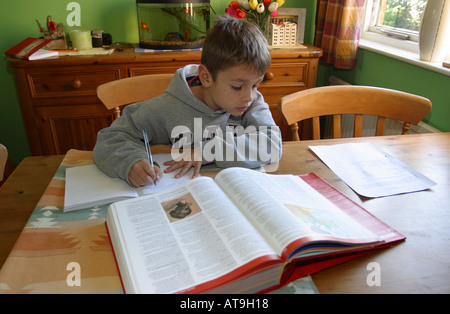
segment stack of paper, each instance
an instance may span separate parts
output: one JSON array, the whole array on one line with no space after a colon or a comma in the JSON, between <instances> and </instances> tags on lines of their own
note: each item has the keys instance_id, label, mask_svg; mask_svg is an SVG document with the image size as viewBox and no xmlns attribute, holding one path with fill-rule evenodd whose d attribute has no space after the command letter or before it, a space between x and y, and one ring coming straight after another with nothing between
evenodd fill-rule
<instances>
[{"instance_id":1,"label":"stack of paper","mask_svg":"<svg viewBox=\"0 0 450 314\"><path fill-rule=\"evenodd\" d=\"M334 172L348 185L357 193L366 197L379 197L424 190L434 186L436 183L426 177L400 161L387 154L368 142L361 143L350 143L326 146L324 145L314 146L310 146L311 150Z\"/></svg>"}]
</instances>

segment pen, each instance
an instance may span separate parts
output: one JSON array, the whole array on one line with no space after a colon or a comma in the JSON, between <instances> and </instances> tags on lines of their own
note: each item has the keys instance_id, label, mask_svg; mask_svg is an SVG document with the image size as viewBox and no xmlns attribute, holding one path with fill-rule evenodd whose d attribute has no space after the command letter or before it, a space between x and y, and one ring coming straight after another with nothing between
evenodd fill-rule
<instances>
[{"instance_id":1,"label":"pen","mask_svg":"<svg viewBox=\"0 0 450 314\"><path fill-rule=\"evenodd\" d=\"M144 141L145 146L148 160L152 167L154 167L154 165L152 155L150 149L150 147L147 134L146 129L143 129L143 133ZM154 180L154 184L156 185L156 180Z\"/></svg>"},{"instance_id":2,"label":"pen","mask_svg":"<svg viewBox=\"0 0 450 314\"><path fill-rule=\"evenodd\" d=\"M63 52L77 52L77 49L52 49L52 51Z\"/></svg>"}]
</instances>

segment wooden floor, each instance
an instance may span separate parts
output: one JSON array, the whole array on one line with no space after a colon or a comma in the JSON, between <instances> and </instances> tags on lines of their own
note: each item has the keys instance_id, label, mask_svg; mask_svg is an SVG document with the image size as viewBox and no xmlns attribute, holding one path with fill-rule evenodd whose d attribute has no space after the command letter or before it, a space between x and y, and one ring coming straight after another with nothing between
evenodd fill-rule
<instances>
[{"instance_id":1,"label":"wooden floor","mask_svg":"<svg viewBox=\"0 0 450 314\"><path fill-rule=\"evenodd\" d=\"M0 269L4 263L31 214L36 205L54 174L58 168L64 156L40 156L38 162L42 167L34 167L36 160L32 164L27 157L21 162L20 166L16 168L0 188ZM27 182L21 186L17 186L11 183L13 178L19 179L21 178L20 182ZM48 168L54 169L49 173ZM20 199L20 204L16 201ZM47 171L43 171L46 167Z\"/></svg>"}]
</instances>

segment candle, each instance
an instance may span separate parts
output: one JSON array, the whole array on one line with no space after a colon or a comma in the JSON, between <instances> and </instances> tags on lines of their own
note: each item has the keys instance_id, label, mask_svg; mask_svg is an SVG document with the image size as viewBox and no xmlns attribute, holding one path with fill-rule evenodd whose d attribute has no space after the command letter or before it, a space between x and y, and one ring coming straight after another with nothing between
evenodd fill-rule
<instances>
[{"instance_id":1,"label":"candle","mask_svg":"<svg viewBox=\"0 0 450 314\"><path fill-rule=\"evenodd\" d=\"M92 45L91 32L88 30L71 30L70 33L70 37L72 42L72 46L74 49L81 50L87 50L92 49Z\"/></svg>"}]
</instances>

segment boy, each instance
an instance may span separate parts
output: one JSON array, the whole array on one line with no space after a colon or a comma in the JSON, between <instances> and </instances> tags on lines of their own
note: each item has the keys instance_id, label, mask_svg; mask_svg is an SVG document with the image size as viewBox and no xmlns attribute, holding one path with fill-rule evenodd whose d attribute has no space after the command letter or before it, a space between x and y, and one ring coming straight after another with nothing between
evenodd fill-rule
<instances>
[{"instance_id":1,"label":"boy","mask_svg":"<svg viewBox=\"0 0 450 314\"><path fill-rule=\"evenodd\" d=\"M257 90L258 84L262 81L271 61L266 39L256 26L225 15L217 18L215 26L209 30L204 43L200 65L189 65L177 71L163 94L155 98L127 106L123 111L122 116L113 122L111 126L100 131L93 153L94 160L98 167L111 177L119 177L135 187L153 183L163 174L158 167L150 167L142 139L143 128L147 131L150 144L183 145L184 156L166 163L169 167L164 172L178 171L177 178L183 175L194 166L194 176L198 176L201 165L212 162L222 168L236 166L255 168L268 163L278 161L281 155L281 135L262 96ZM270 147L270 159L260 153L261 147L266 148ZM186 149L187 145L195 149Z\"/></svg>"}]
</instances>

